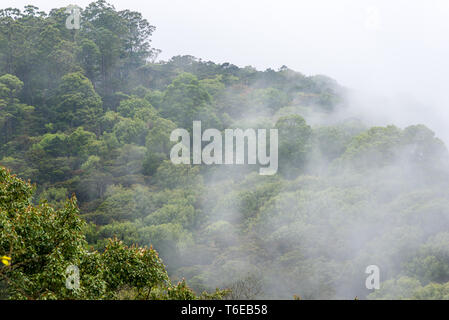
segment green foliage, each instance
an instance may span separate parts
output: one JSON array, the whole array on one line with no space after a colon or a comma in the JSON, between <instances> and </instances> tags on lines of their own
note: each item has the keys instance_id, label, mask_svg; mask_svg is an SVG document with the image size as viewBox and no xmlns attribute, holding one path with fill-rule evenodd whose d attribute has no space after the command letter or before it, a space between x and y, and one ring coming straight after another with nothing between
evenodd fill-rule
<instances>
[{"instance_id":1,"label":"green foliage","mask_svg":"<svg viewBox=\"0 0 449 320\"><path fill-rule=\"evenodd\" d=\"M404 160L416 165L432 167L444 165L448 157L447 150L439 139L435 138L434 133L422 125L410 126L402 130L392 125L385 127L374 127L353 138L341 159L355 169L363 170L375 166L380 167L393 164Z\"/></svg>"},{"instance_id":2,"label":"green foliage","mask_svg":"<svg viewBox=\"0 0 449 320\"><path fill-rule=\"evenodd\" d=\"M312 133L311 127L307 125L304 119L298 115L281 117L277 122L275 127L279 130L279 154L280 164L279 166L281 171L287 174L291 169L302 169L305 165L307 153L309 152L311 147L309 139L310 140Z\"/></svg>"},{"instance_id":3,"label":"green foliage","mask_svg":"<svg viewBox=\"0 0 449 320\"><path fill-rule=\"evenodd\" d=\"M189 56L176 56L167 61L154 62L158 50L150 46L154 27L137 12L116 9L105 1L99 0L82 9L82 28L74 32L65 28L65 8L55 9L47 14L33 7L0 10L0 163L22 177L37 183L36 193L31 185L0 168L0 256L11 257L11 265L2 264L0 270L2 297L44 299L155 299L288 298L299 294L303 299L360 298L389 299L447 299L449 275L448 230L449 226L448 159L447 149L431 130L420 124L401 129L393 125L368 128L358 120L338 120L345 90L333 80L323 75L307 76L286 67L259 71L250 66L241 68L229 63L218 64ZM254 165L224 166L174 165L169 159L172 145L170 134L177 127L191 130L194 120L202 120L202 128L276 128L279 132L279 174L273 177L259 176ZM364 287L366 265L379 264L383 285L379 291L371 292ZM73 264L79 267L82 285L77 292L65 287L66 267ZM228 286L231 292L214 288Z\"/></svg>"},{"instance_id":4,"label":"green foliage","mask_svg":"<svg viewBox=\"0 0 449 320\"><path fill-rule=\"evenodd\" d=\"M154 176L155 184L162 189L167 188L171 189L177 187L181 188L184 187L200 187L203 179L199 175L199 169L200 168L188 165L184 166L180 166L174 165L171 161L167 160L162 162L162 164L158 168Z\"/></svg>"},{"instance_id":5,"label":"green foliage","mask_svg":"<svg viewBox=\"0 0 449 320\"><path fill-rule=\"evenodd\" d=\"M55 102L56 108L54 111L57 115L55 119L58 123L65 123L59 127L65 129L66 127L73 128L82 125L94 129L101 114L102 110L102 104L101 97L96 93L90 80L79 72L77 73L71 73L66 75L62 78L55 97Z\"/></svg>"},{"instance_id":6,"label":"green foliage","mask_svg":"<svg viewBox=\"0 0 449 320\"><path fill-rule=\"evenodd\" d=\"M212 102L212 99L208 92L201 86L196 76L188 73L183 73L173 80L172 84L168 86L165 92L162 104L163 104L161 111L162 116L176 122L180 127L187 128L191 128L193 120L203 120L205 126L212 127L218 127L216 117L212 114L214 110L209 107Z\"/></svg>"},{"instance_id":7,"label":"green foliage","mask_svg":"<svg viewBox=\"0 0 449 320\"><path fill-rule=\"evenodd\" d=\"M449 300L449 282L440 284L438 283L431 283L423 287L418 280L414 280L413 278L402 277L397 280L390 280L384 283L379 290L369 295L369 299L397 300L402 299L411 300L409 299L424 300Z\"/></svg>"},{"instance_id":8,"label":"green foliage","mask_svg":"<svg viewBox=\"0 0 449 320\"><path fill-rule=\"evenodd\" d=\"M89 252L84 234L85 224L80 217L75 198L67 200L63 208L55 210L45 202L35 207L31 202L33 186L13 176L5 168L0 168L0 248L0 252L11 259L11 263L0 268L0 281L5 281L10 298L21 299L113 299L118 297L122 288L130 288L136 292L135 299L163 298L172 299L196 299L195 294L184 283L172 286L162 261L155 250L136 246L128 247L116 239L109 240L103 252ZM79 288L69 289L66 285L67 277L66 268L71 265L78 266L80 274ZM154 295L153 290L168 292L164 295Z\"/></svg>"},{"instance_id":9,"label":"green foliage","mask_svg":"<svg viewBox=\"0 0 449 320\"><path fill-rule=\"evenodd\" d=\"M28 106L19 102L18 96L23 86L23 82L19 80L15 75L6 74L0 77L0 131L2 134L3 139L0 139L0 141L4 144L8 143L13 137L18 135L21 131L25 129L25 122L30 116L34 109L32 106Z\"/></svg>"},{"instance_id":10,"label":"green foliage","mask_svg":"<svg viewBox=\"0 0 449 320\"><path fill-rule=\"evenodd\" d=\"M114 126L113 131L118 140L122 144L128 144L133 143L139 145L143 145L147 134L148 130L144 122L139 119L135 119L125 118L121 120Z\"/></svg>"},{"instance_id":11,"label":"green foliage","mask_svg":"<svg viewBox=\"0 0 449 320\"><path fill-rule=\"evenodd\" d=\"M124 117L132 118L135 117L138 112L148 111L150 117L156 115L156 111L151 105L148 101L141 98L129 98L131 99L122 100L119 105L117 109L118 113ZM146 119L140 119L143 120L148 120Z\"/></svg>"}]
</instances>

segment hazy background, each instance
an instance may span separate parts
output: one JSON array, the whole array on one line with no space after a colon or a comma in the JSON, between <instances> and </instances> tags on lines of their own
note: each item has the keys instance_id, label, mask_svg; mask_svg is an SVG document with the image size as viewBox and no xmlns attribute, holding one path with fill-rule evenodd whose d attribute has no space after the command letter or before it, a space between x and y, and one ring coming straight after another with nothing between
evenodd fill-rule
<instances>
[{"instance_id":1,"label":"hazy background","mask_svg":"<svg viewBox=\"0 0 449 320\"><path fill-rule=\"evenodd\" d=\"M141 12L157 29L153 36L153 46L162 50L161 59L166 60L175 55L190 55L219 63L228 62L241 66L251 65L259 69L271 68L276 69L284 65L308 75L323 74L333 77L340 83L354 90L349 114L367 119L373 124L393 123L400 126L416 123L426 124L448 143L449 139L448 112L449 98L449 0L416 0L412 1L309 0L296 1L276 0L213 0L125 0L109 0L118 9L129 9ZM75 4L85 7L91 0L6 0L2 0L2 7L22 7L27 4L32 4L43 10Z\"/></svg>"}]
</instances>

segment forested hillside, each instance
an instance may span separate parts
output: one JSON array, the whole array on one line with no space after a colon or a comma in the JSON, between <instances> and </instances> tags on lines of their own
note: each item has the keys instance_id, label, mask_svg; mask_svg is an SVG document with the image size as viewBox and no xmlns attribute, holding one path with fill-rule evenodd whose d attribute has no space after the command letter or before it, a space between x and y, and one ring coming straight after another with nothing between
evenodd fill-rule
<instances>
[{"instance_id":1,"label":"forested hillside","mask_svg":"<svg viewBox=\"0 0 449 320\"><path fill-rule=\"evenodd\" d=\"M78 262L83 292L74 298L139 298L143 299L196 298L182 279L199 295L220 288L232 290L201 296L208 298L228 297L246 299L262 298L343 299L449 299L449 170L447 149L431 130L423 125L370 127L356 119L335 120L334 114L345 107L345 88L326 76L307 76L283 66L278 70L259 71L249 66L242 68L229 63L219 64L189 56L176 56L167 61L157 61L158 49L151 47L151 35L156 29L138 12L120 11L102 0L83 8L81 30L67 30L65 7L44 13L35 7L0 10L0 165L35 185L34 194L31 186L0 169L0 256L11 256L11 264L0 267L2 297L37 298L73 298L64 288L64 280L48 284L49 279L61 279L66 265ZM170 133L177 128L191 129L194 120L201 120L204 128L275 128L279 130L279 172L273 176L260 176L256 165L175 165L170 160ZM380 266L382 289L374 291L365 288L365 268L372 264ZM61 242L72 245L54 253L47 245ZM24 265L10 271L19 260ZM43 262L38 257L48 254Z\"/></svg>"}]
</instances>

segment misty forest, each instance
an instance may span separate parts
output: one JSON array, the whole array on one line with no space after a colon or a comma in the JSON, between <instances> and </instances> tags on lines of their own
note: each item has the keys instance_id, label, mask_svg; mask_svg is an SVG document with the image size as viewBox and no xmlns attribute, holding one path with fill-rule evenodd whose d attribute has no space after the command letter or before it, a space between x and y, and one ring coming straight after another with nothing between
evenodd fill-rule
<instances>
[{"instance_id":1,"label":"misty forest","mask_svg":"<svg viewBox=\"0 0 449 320\"><path fill-rule=\"evenodd\" d=\"M263 71L226 63L221 64L186 55L160 61L151 40L155 27L136 11L119 11L103 0L96 1L81 10L82 23L79 31L66 28L66 8L52 9L48 14L34 7L0 9L0 257L0 299L449 299L449 155L446 147L431 129L421 124L371 126L356 117L341 117L349 90L325 75L308 76L284 66ZM174 165L170 160L170 133L178 127L192 131L192 121L202 120L203 128L277 128L279 133L279 169L276 175L260 176L258 165ZM380 290L366 289L366 267L372 265L380 267ZM78 267L79 287L67 287L67 266Z\"/></svg>"}]
</instances>

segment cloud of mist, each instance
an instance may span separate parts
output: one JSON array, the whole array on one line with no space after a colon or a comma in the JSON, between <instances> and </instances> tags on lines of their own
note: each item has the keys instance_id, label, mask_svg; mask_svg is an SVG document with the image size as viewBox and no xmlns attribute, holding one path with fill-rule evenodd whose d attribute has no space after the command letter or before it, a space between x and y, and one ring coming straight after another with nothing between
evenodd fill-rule
<instances>
[{"instance_id":1,"label":"cloud of mist","mask_svg":"<svg viewBox=\"0 0 449 320\"><path fill-rule=\"evenodd\" d=\"M178 0L154 0L143 3L137 0L109 0L119 9L130 9L139 11L157 28L153 38L153 45L163 50L160 59L166 60L175 55L190 55L217 62L229 62L239 66L251 65L259 69L276 68L284 65L308 75L323 74L333 77L340 83L357 92L354 102L355 107L377 116L381 116L385 122L422 123L431 126L447 143L449 134L445 121L449 115L447 106L449 102L447 76L449 72L449 43L447 39L449 32L449 4L446 0L414 1L365 0L361 1L342 0L294 1L249 1L227 0L218 1L196 0L187 2ZM63 0L40 0L30 2L44 10L69 5L73 1ZM7 0L4 6L18 7L29 4L28 0ZM92 1L80 0L75 3L83 7ZM360 99L372 95L386 100Z\"/></svg>"},{"instance_id":2,"label":"cloud of mist","mask_svg":"<svg viewBox=\"0 0 449 320\"><path fill-rule=\"evenodd\" d=\"M152 45L163 50L161 60L180 54L187 54L218 62L230 62L240 66L252 65L260 69L284 65L306 74L322 74L329 75L348 88L345 104L337 113L326 115L312 113L304 116L310 125L326 125L352 118L359 119L368 126L394 124L402 128L414 124L425 124L449 145L449 82L449 40L449 3L443 0L423 1L294 1L174 1L110 1L119 9L139 10L157 28ZM238 193L245 190L252 191L272 178L249 176L245 182L242 177L250 171L246 168L221 167L204 177L208 192L204 196L202 208L207 215L210 234L196 235L204 247L213 247L216 258L212 263L204 256L198 256L199 270L211 276L203 281L210 286L223 286L251 272L257 273L264 281L264 296L290 298L295 294L302 294L305 298L320 296L320 290L333 293L339 297L352 298L356 294L365 294L363 269L372 263L380 266L383 277L394 275L412 257L403 256L401 252L414 252L434 234L449 226L446 205L448 195L444 188L447 184L428 180L418 173L407 157L407 150L403 150L391 165L348 176L343 172L334 173L313 168L313 164L308 168L314 175L304 175L282 183L281 192L257 210L264 219L247 230L235 230L230 223L243 219L242 204L246 199ZM256 118L262 121L268 113L265 109L244 114L237 123L253 126ZM42 9L68 5L70 1L42 1L34 3ZM415 195L425 198L417 208L407 201ZM29 1L7 1L3 6L19 7L30 2ZM259 247L260 257L251 254L256 243ZM84 8L90 1L77 1ZM290 275L282 274L287 264ZM194 255L186 248L184 254ZM226 253L219 254L227 246Z\"/></svg>"}]
</instances>

